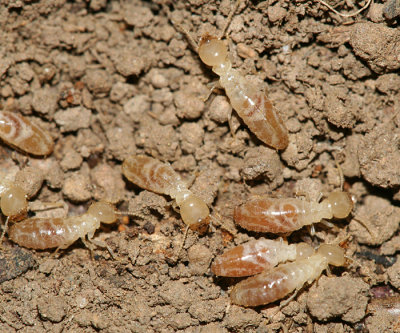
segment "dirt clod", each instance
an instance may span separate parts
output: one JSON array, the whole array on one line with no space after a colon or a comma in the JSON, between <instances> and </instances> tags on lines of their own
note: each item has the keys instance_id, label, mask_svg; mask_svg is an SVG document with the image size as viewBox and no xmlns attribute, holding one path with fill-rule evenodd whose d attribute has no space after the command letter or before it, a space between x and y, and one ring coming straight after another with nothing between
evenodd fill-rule
<instances>
[{"instance_id":1,"label":"dirt clod","mask_svg":"<svg viewBox=\"0 0 400 333\"><path fill-rule=\"evenodd\" d=\"M345 321L354 323L360 321L364 316L368 301L367 293L370 287L360 279L355 279L350 277L328 278L324 276L319 279L318 286L313 286L310 290L307 300L307 306L313 316L314 316L319 320L325 320L339 316Z\"/></svg>"},{"instance_id":2,"label":"dirt clod","mask_svg":"<svg viewBox=\"0 0 400 333\"><path fill-rule=\"evenodd\" d=\"M67 305L62 297L58 296L51 296L49 297L44 297L39 300L37 305L39 314L42 319L51 321L56 323L61 322L66 315Z\"/></svg>"},{"instance_id":3,"label":"dirt clod","mask_svg":"<svg viewBox=\"0 0 400 333\"><path fill-rule=\"evenodd\" d=\"M400 37L396 29L390 28L383 25L368 22L356 24L350 37L350 43L353 48L356 55L357 55L367 62L371 69L376 73L389 72L393 71L399 68L400 64L398 56L400 49Z\"/></svg>"}]
</instances>

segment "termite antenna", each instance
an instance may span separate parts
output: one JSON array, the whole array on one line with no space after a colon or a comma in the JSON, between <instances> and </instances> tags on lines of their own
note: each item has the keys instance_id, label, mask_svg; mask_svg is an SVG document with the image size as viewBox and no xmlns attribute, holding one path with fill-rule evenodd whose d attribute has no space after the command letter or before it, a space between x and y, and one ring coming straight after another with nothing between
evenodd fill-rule
<instances>
[{"instance_id":1,"label":"termite antenna","mask_svg":"<svg viewBox=\"0 0 400 333\"><path fill-rule=\"evenodd\" d=\"M371 237L374 242L376 242L377 238L377 231L368 223L359 219L359 218L354 217L353 220L357 221L360 224L367 230Z\"/></svg>"},{"instance_id":2,"label":"termite antenna","mask_svg":"<svg viewBox=\"0 0 400 333\"><path fill-rule=\"evenodd\" d=\"M28 205L28 210L32 212L40 212L54 209L59 208L63 208L67 206L63 202L59 201L61 202L54 202L56 203L48 202L39 202L41 203L33 202L29 202Z\"/></svg>"},{"instance_id":3,"label":"termite antenna","mask_svg":"<svg viewBox=\"0 0 400 333\"><path fill-rule=\"evenodd\" d=\"M128 211L115 211L115 214L119 216L129 216L141 218L141 219L145 220L148 218L145 215L140 213Z\"/></svg>"},{"instance_id":4,"label":"termite antenna","mask_svg":"<svg viewBox=\"0 0 400 333\"><path fill-rule=\"evenodd\" d=\"M340 190L343 191L344 182L344 178L343 171L339 163L335 157L334 158L334 159L336 166L338 170L340 182Z\"/></svg>"},{"instance_id":5,"label":"termite antenna","mask_svg":"<svg viewBox=\"0 0 400 333\"><path fill-rule=\"evenodd\" d=\"M179 23L174 20L171 15L171 12L168 7L164 4L162 6L163 10L166 14L167 17L172 24L176 29L180 33L185 36L185 37L189 43L190 47L197 53L198 53L198 44L187 29L185 28Z\"/></svg>"},{"instance_id":6,"label":"termite antenna","mask_svg":"<svg viewBox=\"0 0 400 333\"><path fill-rule=\"evenodd\" d=\"M234 6L231 10L226 20L225 26L224 27L221 32L220 37L219 35L218 39L223 39L221 38L226 37L226 34L228 30L230 24L233 18L233 17L237 10L242 0L237 0Z\"/></svg>"}]
</instances>

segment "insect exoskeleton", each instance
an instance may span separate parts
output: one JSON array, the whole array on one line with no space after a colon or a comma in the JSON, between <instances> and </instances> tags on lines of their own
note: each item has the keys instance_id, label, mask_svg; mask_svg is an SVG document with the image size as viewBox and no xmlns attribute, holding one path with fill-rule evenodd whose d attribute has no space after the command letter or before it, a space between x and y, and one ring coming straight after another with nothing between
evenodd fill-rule
<instances>
[{"instance_id":1,"label":"insect exoskeleton","mask_svg":"<svg viewBox=\"0 0 400 333\"><path fill-rule=\"evenodd\" d=\"M14 185L14 182L9 179L3 174L0 173L0 207L2 214L6 216L7 218L0 237L0 248L2 243L4 235L7 232L9 221L18 221L22 219L26 216L28 205L25 192L20 186Z\"/></svg>"},{"instance_id":2,"label":"insect exoskeleton","mask_svg":"<svg viewBox=\"0 0 400 333\"><path fill-rule=\"evenodd\" d=\"M12 220L17 220L24 216L27 210L27 205L26 194L24 190L20 187L5 179L0 179L0 207L3 214L8 217Z\"/></svg>"},{"instance_id":3,"label":"insect exoskeleton","mask_svg":"<svg viewBox=\"0 0 400 333\"><path fill-rule=\"evenodd\" d=\"M181 178L172 168L169 164L163 163L153 158L141 155L131 156L124 161L122 167L122 171L126 178L133 183L142 188L160 194L168 195L174 199L179 207L181 216L184 223L194 230L202 232L206 229L209 223L209 209L206 203L202 199L191 192Z\"/></svg>"},{"instance_id":4,"label":"insect exoskeleton","mask_svg":"<svg viewBox=\"0 0 400 333\"><path fill-rule=\"evenodd\" d=\"M107 247L104 243L93 240L95 231L100 227L100 223L110 224L116 222L117 216L113 206L105 202L98 202L92 204L84 215L77 216L73 216L62 218L29 218L13 225L9 228L8 235L12 241L24 247L43 250L51 248L66 249L77 240L81 238L84 243L89 249L93 248L92 243L98 246Z\"/></svg>"},{"instance_id":5,"label":"insect exoskeleton","mask_svg":"<svg viewBox=\"0 0 400 333\"><path fill-rule=\"evenodd\" d=\"M37 156L45 156L50 155L53 150L54 144L53 140L49 133L27 119L20 114L6 111L0 111L0 138L9 145L29 154Z\"/></svg>"},{"instance_id":6,"label":"insect exoskeleton","mask_svg":"<svg viewBox=\"0 0 400 333\"><path fill-rule=\"evenodd\" d=\"M232 68L232 65L228 55L228 49L224 42L216 37L206 34L201 38L198 50L199 56L204 63L212 68L213 72L220 76L219 83L225 90L233 108L243 120L253 133L263 142L269 146L279 150L285 149L288 144L288 132L280 116L268 98L266 89L258 87L248 80L237 70Z\"/></svg>"},{"instance_id":7,"label":"insect exoskeleton","mask_svg":"<svg viewBox=\"0 0 400 333\"><path fill-rule=\"evenodd\" d=\"M303 243L289 245L285 240L273 240L261 238L257 240L253 240L235 247L227 251L215 259L211 267L211 271L217 276L234 277L239 277L255 275L273 267L280 263L308 257L315 252L310 245Z\"/></svg>"},{"instance_id":8,"label":"insect exoskeleton","mask_svg":"<svg viewBox=\"0 0 400 333\"><path fill-rule=\"evenodd\" d=\"M319 222L323 219L341 218L345 218L349 215L353 208L353 202L350 195L346 192L340 191L334 191L324 200L321 203L308 201L298 198L278 198L262 197L250 200L240 206L235 208L234 213L234 218L235 222L244 228L251 231L277 233L285 233L297 230L304 226Z\"/></svg>"},{"instance_id":9,"label":"insect exoskeleton","mask_svg":"<svg viewBox=\"0 0 400 333\"><path fill-rule=\"evenodd\" d=\"M290 293L301 288L307 282L311 283L318 278L329 265L338 266L343 266L345 263L344 250L336 245L324 244L317 249L316 253L304 259L299 259L288 263L282 264L274 268L265 270L261 273L240 282L232 289L230 296L232 303L244 306L256 306L268 304L284 297Z\"/></svg>"}]
</instances>

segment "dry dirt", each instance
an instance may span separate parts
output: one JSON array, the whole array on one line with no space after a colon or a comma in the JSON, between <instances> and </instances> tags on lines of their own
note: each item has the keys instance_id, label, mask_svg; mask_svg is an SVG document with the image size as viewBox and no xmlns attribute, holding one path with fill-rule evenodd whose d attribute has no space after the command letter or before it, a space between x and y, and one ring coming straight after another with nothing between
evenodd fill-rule
<instances>
[{"instance_id":1,"label":"dry dirt","mask_svg":"<svg viewBox=\"0 0 400 333\"><path fill-rule=\"evenodd\" d=\"M0 167L16 177L30 195L32 204L39 208L48 202L60 202L64 208L41 211L33 207L31 214L59 216L83 214L92 200L104 199L117 205L119 210L133 212L137 216L121 218L118 224L99 230L96 237L106 240L118 257L114 261L105 249L96 249L93 257L80 241L55 257L48 251L33 251L20 248L5 239L0 257L0 332L377 332L399 331L399 320L390 310L399 308L398 298L386 298L397 294L400 287L400 264L396 260L400 245L398 226L400 219L400 129L399 100L400 34L397 27L398 1L376 2L354 17L340 17L317 1L242 1L229 27L229 45L233 65L251 80L268 86L270 97L288 126L290 143L285 151L277 152L263 145L233 113L233 124L236 134L232 137L227 120L231 105L222 90L203 101L208 92L207 84L217 78L199 59L184 37L174 29L161 5L166 3L175 21L182 24L197 41L204 32L219 34L233 5L228 1L129 1L3 0L0 10L0 109L20 112L48 130L56 142L55 153L44 159L34 159L2 145ZM355 209L347 220L335 221L335 228L316 225L317 234L312 237L306 227L288 237L290 242L306 241L315 246L323 242L341 242L349 259L346 267L333 269L329 278L324 274L317 283L302 289L294 300L280 309L279 302L253 309L229 305L229 290L238 280L213 277L209 269L213 258L225 250L259 235L236 227L232 220L233 208L253 195L293 196L303 194L314 200L341 186L334 159L341 164L345 179L344 187L355 199ZM121 176L121 163L128 155L143 153L167 162L193 185L192 189L212 207L214 224L204 236L189 231L178 259L177 255L186 227L170 204L170 199L135 187ZM351 13L361 8L366 2L328 0L340 13ZM385 300L385 307L376 303L377 298Z\"/></svg>"}]
</instances>

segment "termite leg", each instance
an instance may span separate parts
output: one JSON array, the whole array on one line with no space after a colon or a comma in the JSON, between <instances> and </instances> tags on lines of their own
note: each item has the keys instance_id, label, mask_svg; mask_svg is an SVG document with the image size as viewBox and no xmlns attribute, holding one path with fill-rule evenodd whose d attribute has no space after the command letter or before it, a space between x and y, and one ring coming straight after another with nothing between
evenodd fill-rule
<instances>
[{"instance_id":1,"label":"termite leg","mask_svg":"<svg viewBox=\"0 0 400 333\"><path fill-rule=\"evenodd\" d=\"M209 90L208 94L204 97L203 102L206 102L214 91L216 89L223 89L223 88L220 83L219 80L216 80L207 84L207 88L209 88Z\"/></svg>"},{"instance_id":2,"label":"termite leg","mask_svg":"<svg viewBox=\"0 0 400 333\"><path fill-rule=\"evenodd\" d=\"M52 253L51 257L54 257L58 254L59 250L63 250L66 249L74 243L69 243L64 245L63 245L56 248L56 250Z\"/></svg>"},{"instance_id":3,"label":"termite leg","mask_svg":"<svg viewBox=\"0 0 400 333\"><path fill-rule=\"evenodd\" d=\"M180 246L176 254L176 258L175 262L177 262L179 259L180 254L183 248L187 237L188 231L190 227L188 224L185 229L184 235Z\"/></svg>"},{"instance_id":4,"label":"termite leg","mask_svg":"<svg viewBox=\"0 0 400 333\"><path fill-rule=\"evenodd\" d=\"M334 277L334 273L333 275L329 266L327 266L326 271L326 275L329 277ZM317 282L318 284L318 279Z\"/></svg>"},{"instance_id":5,"label":"termite leg","mask_svg":"<svg viewBox=\"0 0 400 333\"><path fill-rule=\"evenodd\" d=\"M298 288L292 293L292 294L289 298L281 302L280 303L279 308L281 309L291 302L297 295L299 291L300 291L302 287Z\"/></svg>"},{"instance_id":6,"label":"termite leg","mask_svg":"<svg viewBox=\"0 0 400 333\"><path fill-rule=\"evenodd\" d=\"M315 229L314 224L311 224L310 226L310 230L309 231L312 237L313 236L314 236L316 232L315 233Z\"/></svg>"},{"instance_id":7,"label":"termite leg","mask_svg":"<svg viewBox=\"0 0 400 333\"><path fill-rule=\"evenodd\" d=\"M107 250L110 254L113 259L116 260L117 258L114 253L114 251L106 244L108 243L99 240L91 239L93 238L88 238L89 243L93 243L90 245L96 245L97 247L101 247L107 249ZM84 243L87 247L87 243L84 242Z\"/></svg>"},{"instance_id":8,"label":"termite leg","mask_svg":"<svg viewBox=\"0 0 400 333\"><path fill-rule=\"evenodd\" d=\"M55 258L61 248L62 247L57 247L55 251L50 255L50 258Z\"/></svg>"},{"instance_id":9,"label":"termite leg","mask_svg":"<svg viewBox=\"0 0 400 333\"><path fill-rule=\"evenodd\" d=\"M320 223L325 225L326 226L330 228L334 228L335 226L336 225L324 219L323 218L320 222Z\"/></svg>"},{"instance_id":10,"label":"termite leg","mask_svg":"<svg viewBox=\"0 0 400 333\"><path fill-rule=\"evenodd\" d=\"M86 240L83 236L81 239L84 244L91 252L92 256L95 248L96 247L106 248L110 254L113 259L115 260L117 259L112 249L103 241L92 239L93 235L88 235L88 239Z\"/></svg>"}]
</instances>

